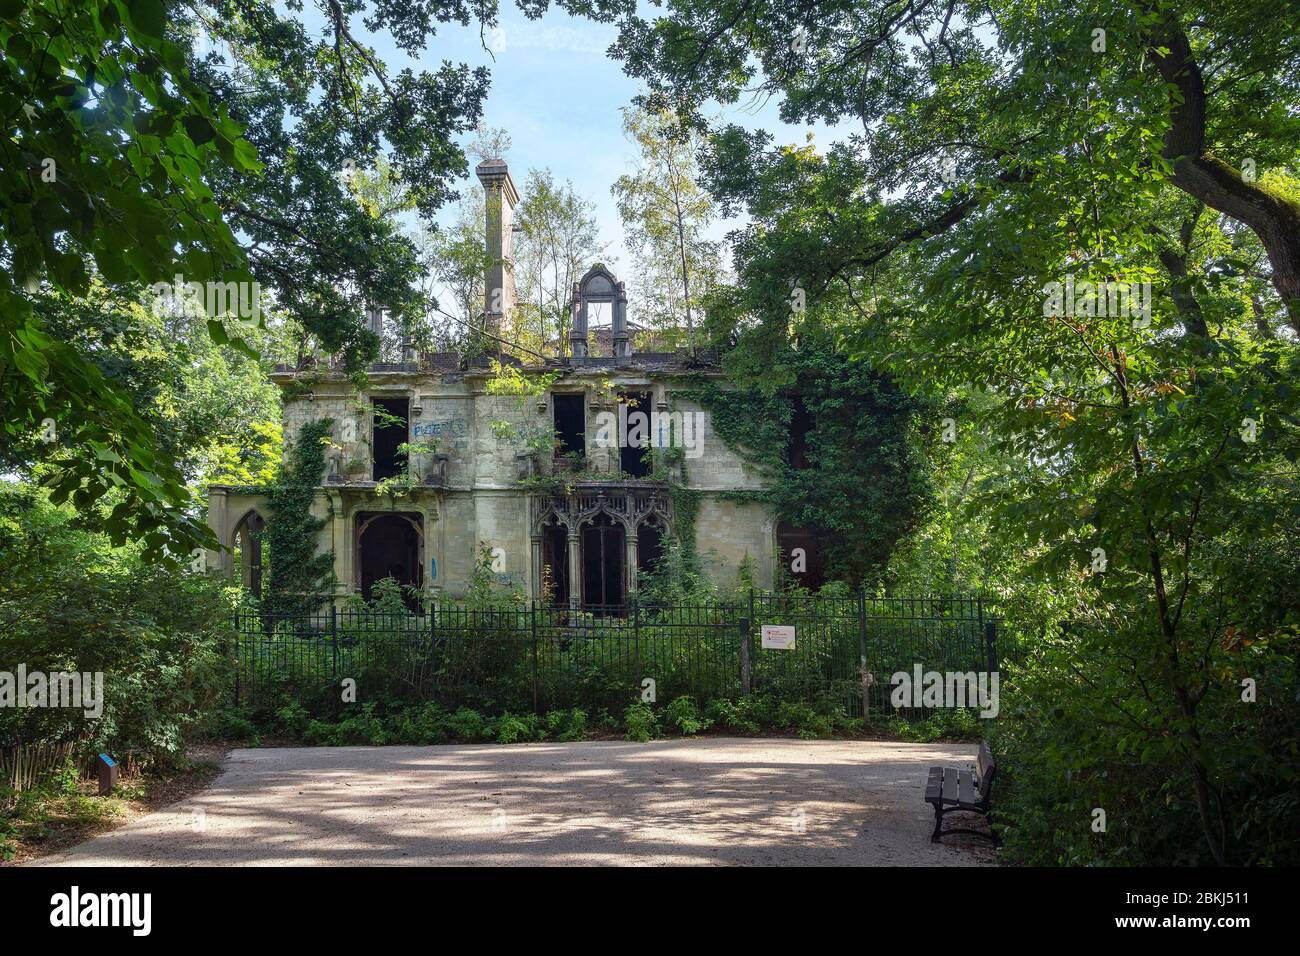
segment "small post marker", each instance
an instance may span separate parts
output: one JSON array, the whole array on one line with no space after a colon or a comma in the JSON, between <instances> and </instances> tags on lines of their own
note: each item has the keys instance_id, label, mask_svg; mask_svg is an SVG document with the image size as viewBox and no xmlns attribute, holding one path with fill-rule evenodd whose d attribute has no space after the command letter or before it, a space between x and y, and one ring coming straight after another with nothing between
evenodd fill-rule
<instances>
[{"instance_id":1,"label":"small post marker","mask_svg":"<svg viewBox=\"0 0 1300 956\"><path fill-rule=\"evenodd\" d=\"M98 793L102 796L109 795L117 783L119 770L118 765L109 755L100 753L97 760L99 787Z\"/></svg>"}]
</instances>

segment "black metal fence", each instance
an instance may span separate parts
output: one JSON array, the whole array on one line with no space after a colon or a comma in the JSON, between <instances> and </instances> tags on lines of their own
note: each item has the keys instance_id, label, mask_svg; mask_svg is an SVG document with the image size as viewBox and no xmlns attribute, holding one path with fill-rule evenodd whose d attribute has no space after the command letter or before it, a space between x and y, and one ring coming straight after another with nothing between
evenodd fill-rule
<instances>
[{"instance_id":1,"label":"black metal fence","mask_svg":"<svg viewBox=\"0 0 1300 956\"><path fill-rule=\"evenodd\" d=\"M630 604L626 607L577 610L535 604L481 610L440 602L419 613L381 613L367 609L327 610L313 614L284 615L255 610L240 611L235 618L236 701L256 711L271 711L293 700L318 716L337 712L345 690L354 685L358 701L411 702L434 701L449 707L465 705L487 713L541 711L572 707L619 710L648 692L663 703L685 694L701 701L759 693L811 702L828 695L854 713L887 706L892 672L923 670L995 671L996 622L985 616L983 600L962 598L910 599L750 592L739 600L690 605ZM794 626L793 648L764 647L763 625ZM875 681L864 686L866 671Z\"/></svg>"}]
</instances>

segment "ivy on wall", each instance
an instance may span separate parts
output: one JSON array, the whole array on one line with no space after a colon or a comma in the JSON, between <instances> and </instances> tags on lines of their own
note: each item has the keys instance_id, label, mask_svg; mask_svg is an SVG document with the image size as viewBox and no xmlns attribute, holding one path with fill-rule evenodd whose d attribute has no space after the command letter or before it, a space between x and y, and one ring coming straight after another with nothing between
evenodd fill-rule
<instances>
[{"instance_id":1,"label":"ivy on wall","mask_svg":"<svg viewBox=\"0 0 1300 956\"><path fill-rule=\"evenodd\" d=\"M783 350L775 378L788 383L779 390L765 390L760 383L733 379L731 384L702 376L677 394L710 410L713 431L765 480L760 491L734 491L722 497L740 501L764 501L773 507L778 517L812 533L825 548L830 576L858 585L877 583L898 541L917 525L933 498L930 463L937 412L927 402L902 392L891 380L825 344L808 344ZM790 460L792 429L800 403L809 426L805 436L804 467L794 467Z\"/></svg>"},{"instance_id":2,"label":"ivy on wall","mask_svg":"<svg viewBox=\"0 0 1300 956\"><path fill-rule=\"evenodd\" d=\"M269 554L269 572L266 604L268 611L312 612L328 600L333 580L333 552L316 553L317 534L326 522L311 514L311 507L325 469L325 448L333 423L331 418L306 422L299 430L296 440L288 450L268 497L269 516L263 535Z\"/></svg>"}]
</instances>

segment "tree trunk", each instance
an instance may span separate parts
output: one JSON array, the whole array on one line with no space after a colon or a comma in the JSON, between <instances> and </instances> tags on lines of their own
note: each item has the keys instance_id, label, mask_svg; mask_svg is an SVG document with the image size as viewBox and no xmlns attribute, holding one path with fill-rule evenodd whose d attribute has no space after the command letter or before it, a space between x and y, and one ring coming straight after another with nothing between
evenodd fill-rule
<instances>
[{"instance_id":1,"label":"tree trunk","mask_svg":"<svg viewBox=\"0 0 1300 956\"><path fill-rule=\"evenodd\" d=\"M1220 159L1205 153L1206 97L1203 73L1192 52L1190 42L1175 14L1164 11L1147 45L1162 79L1175 87L1182 100L1171 106L1171 125L1165 137L1163 156L1174 164L1173 183L1211 208L1237 219L1255 232L1267 252L1272 269L1272 281L1286 309L1291 325L1300 333L1300 206L1244 177L1241 173ZM1167 47L1167 55L1158 51Z\"/></svg>"}]
</instances>

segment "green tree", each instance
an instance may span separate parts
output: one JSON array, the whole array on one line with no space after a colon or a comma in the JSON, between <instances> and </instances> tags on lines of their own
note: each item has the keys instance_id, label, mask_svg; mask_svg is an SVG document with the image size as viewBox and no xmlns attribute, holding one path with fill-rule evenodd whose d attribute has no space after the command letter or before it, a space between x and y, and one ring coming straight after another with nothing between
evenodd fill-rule
<instances>
[{"instance_id":1,"label":"green tree","mask_svg":"<svg viewBox=\"0 0 1300 956\"><path fill-rule=\"evenodd\" d=\"M1297 528L1295 346L1300 259L1297 182L1300 48L1260 35L1260 21L1295 29L1294 4L1096 3L1085 13L1066 3L781 4L681 3L662 19L624 22L619 47L631 73L648 81L650 103L693 116L709 97L733 103L742 91L779 96L784 120L861 123L828 149L773 145L770 134L731 127L714 130L706 179L719 201L747 209L751 223L737 238L738 287L726 299L730 322L759 324L773 353L813 315L835 316L839 337L905 386L943 400L972 389L990 399L957 418L960 427L977 431L988 454L1025 467L976 488L971 500L1005 544L1026 557L1024 572L1066 597L1079 595L1071 617L1099 637L1060 671L1093 693L1107 734L1084 758L1099 781L1101 752L1117 765L1176 769L1208 860L1231 862L1239 780L1223 757L1240 706L1233 684L1247 665L1237 634L1287 656L1298 613L1295 595L1264 601L1252 581L1272 579L1271 561L1291 569ZM1068 739L1065 717L1030 759L1048 763ZM1120 776L1139 792L1153 778L1131 770ZM806 313L790 308L793 293L808 299Z\"/></svg>"},{"instance_id":2,"label":"green tree","mask_svg":"<svg viewBox=\"0 0 1300 956\"><path fill-rule=\"evenodd\" d=\"M672 346L684 344L693 351L696 347L696 325L703 301L719 281L721 245L705 236L718 211L710 194L700 186L697 154L702 146L702 136L679 123L671 113L629 108L623 109L625 135L637 145L641 157L634 173L620 177L612 188L625 229L626 240L636 255L638 316Z\"/></svg>"},{"instance_id":3,"label":"green tree","mask_svg":"<svg viewBox=\"0 0 1300 956\"><path fill-rule=\"evenodd\" d=\"M435 73L391 72L354 34L350 19L366 8L360 4L327 3L325 36L312 36L298 6L226 1L184 6L153 0L103 0L70 8L47 0L25 0L0 6L0 112L7 122L0 193L0 422L9 440L48 434L45 476L57 499L85 507L114 488L123 496L104 524L115 542L141 538L151 559L213 545L178 473L127 396L81 355L49 333L32 307L36 294L85 296L93 279L118 292L156 283L242 283L269 291L300 333L299 355L318 349L339 354L345 368L360 370L378 345L362 320L366 304L383 304L399 315L418 308L416 250L388 218L373 216L348 190L348 177L387 151L421 215L430 219L465 166L453 137L474 127L486 89L487 71L446 63ZM472 12L454 0L417 7L376 5L365 13L369 28L389 30L408 54L424 48L441 20L467 21ZM214 314L208 328L215 343L249 347ZM486 27L495 23L496 6L489 3L472 11ZM89 448L93 454L70 456L68 448Z\"/></svg>"},{"instance_id":4,"label":"green tree","mask_svg":"<svg viewBox=\"0 0 1300 956\"><path fill-rule=\"evenodd\" d=\"M549 169L531 169L525 181L516 215L520 233L515 245L516 280L521 304L519 335L526 335L536 351L555 340L560 354L567 354L570 324L569 303L573 286L604 251L599 239L594 204L578 195L571 183L558 184Z\"/></svg>"}]
</instances>

